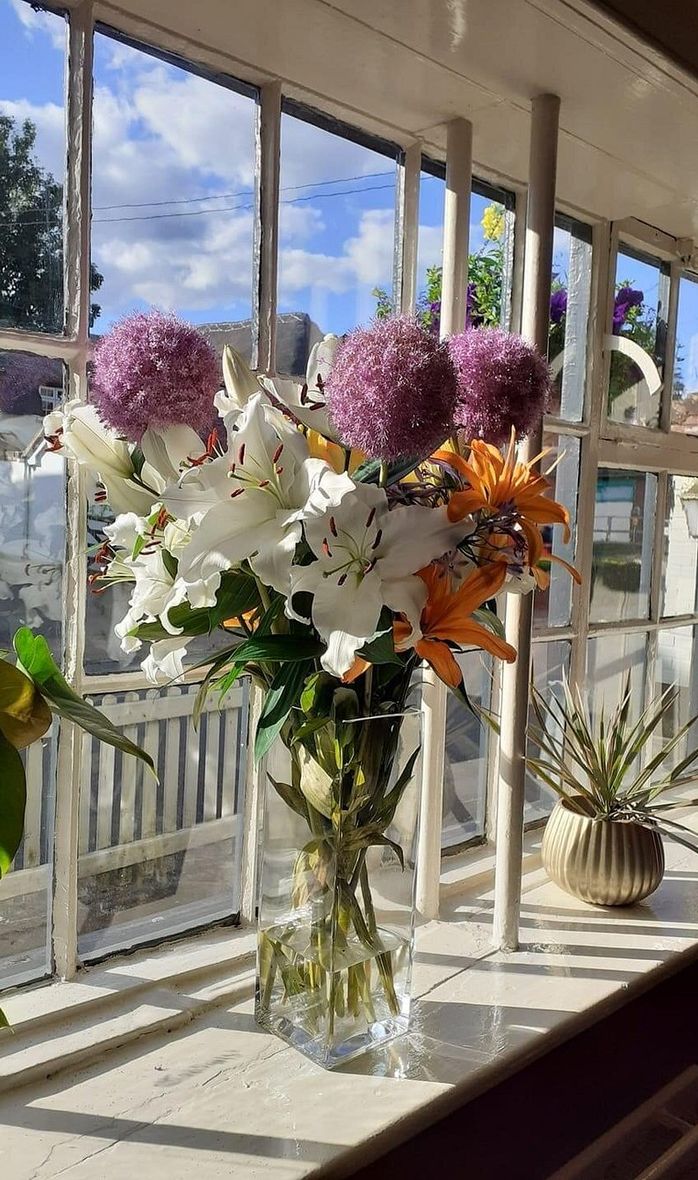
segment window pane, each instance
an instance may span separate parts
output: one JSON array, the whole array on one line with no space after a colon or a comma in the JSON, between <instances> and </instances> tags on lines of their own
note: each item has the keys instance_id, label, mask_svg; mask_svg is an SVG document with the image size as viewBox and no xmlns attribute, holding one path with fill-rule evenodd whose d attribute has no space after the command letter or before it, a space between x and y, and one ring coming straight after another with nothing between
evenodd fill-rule
<instances>
[{"instance_id":1,"label":"window pane","mask_svg":"<svg viewBox=\"0 0 698 1180\"><path fill-rule=\"evenodd\" d=\"M657 481L654 475L636 471L599 468L595 512L590 617L594 622L622 620L648 617Z\"/></svg>"},{"instance_id":2,"label":"window pane","mask_svg":"<svg viewBox=\"0 0 698 1180\"><path fill-rule=\"evenodd\" d=\"M698 564L698 481L691 477L669 476L662 586L661 614L668 617L693 613L697 610Z\"/></svg>"},{"instance_id":3,"label":"window pane","mask_svg":"<svg viewBox=\"0 0 698 1180\"><path fill-rule=\"evenodd\" d=\"M65 164L64 91L66 28L64 17L34 10L23 0L0 0L0 241L0 326L60 333L63 326L63 191Z\"/></svg>"},{"instance_id":4,"label":"window pane","mask_svg":"<svg viewBox=\"0 0 698 1180\"><path fill-rule=\"evenodd\" d=\"M484 836L489 747L487 726L449 693L447 712L446 745L444 771L444 801L442 835L442 848L446 851L474 838ZM462 670L467 693L474 705L486 708L490 707L492 671L492 659L483 653L472 651L456 657Z\"/></svg>"},{"instance_id":5,"label":"window pane","mask_svg":"<svg viewBox=\"0 0 698 1180\"><path fill-rule=\"evenodd\" d=\"M624 248L618 252L615 280L615 294L613 320L611 328L613 346L611 357L608 403L609 416L615 421L654 427L658 426L666 340L669 282L668 267Z\"/></svg>"},{"instance_id":6,"label":"window pane","mask_svg":"<svg viewBox=\"0 0 698 1180\"><path fill-rule=\"evenodd\" d=\"M532 651L532 677L537 689L549 699L554 697L559 699L562 692L563 677L569 671L570 644L562 641L534 643ZM525 823L532 823L546 817L552 809L556 798L553 792L535 777L532 772L527 772L526 777L524 819ZM533 739L529 738L527 746L528 757L539 757L541 753L540 749ZM537 730L538 722L533 709L529 704L529 726ZM560 734L557 730L549 736L557 738Z\"/></svg>"},{"instance_id":7,"label":"window pane","mask_svg":"<svg viewBox=\"0 0 698 1180\"><path fill-rule=\"evenodd\" d=\"M579 421L583 418L586 369L586 352L590 297L592 248L589 228L567 219L557 218L554 239L553 274L550 311L549 357L554 380L553 394L549 410L550 414L572 421Z\"/></svg>"},{"instance_id":8,"label":"window pane","mask_svg":"<svg viewBox=\"0 0 698 1180\"><path fill-rule=\"evenodd\" d=\"M195 732L191 715L197 686L97 695L92 699L126 735L149 751L157 766L159 783L146 773L142 764L87 738L83 766L80 824L78 943L80 955L87 959L235 915L239 910L242 821L247 717L247 687L245 681L228 693L221 711L212 697Z\"/></svg>"},{"instance_id":9,"label":"window pane","mask_svg":"<svg viewBox=\"0 0 698 1180\"><path fill-rule=\"evenodd\" d=\"M477 190L471 192L471 213L469 266L468 323L475 325L497 325L508 320L510 299L509 284L510 226L505 205L506 195L502 193L500 199L488 189L486 194ZM418 244L417 312L424 324L437 334L440 323L445 183L442 170L437 174L423 171L421 175Z\"/></svg>"},{"instance_id":10,"label":"window pane","mask_svg":"<svg viewBox=\"0 0 698 1180\"><path fill-rule=\"evenodd\" d=\"M98 33L95 38L92 254L96 333L102 334L123 314L155 306L176 312L186 320L209 327L212 341L220 350L227 341L250 355L253 275L254 174L255 103L252 98Z\"/></svg>"},{"instance_id":11,"label":"window pane","mask_svg":"<svg viewBox=\"0 0 698 1180\"><path fill-rule=\"evenodd\" d=\"M281 188L277 347L277 370L291 375L304 376L310 347L327 332L342 334L374 317L377 306L392 309L396 186L396 157L380 153L284 112L281 129Z\"/></svg>"},{"instance_id":12,"label":"window pane","mask_svg":"<svg viewBox=\"0 0 698 1180\"><path fill-rule=\"evenodd\" d=\"M65 475L63 458L45 450L42 427L42 412L61 401L63 390L63 363L20 352L0 352L0 650L11 650L14 631L23 623L42 631L58 661L62 660L62 583L65 542ZM57 725L50 733L23 753L28 781L24 839L10 872L0 883L0 987L49 974L51 967L49 943L52 888L53 819Z\"/></svg>"},{"instance_id":13,"label":"window pane","mask_svg":"<svg viewBox=\"0 0 698 1180\"><path fill-rule=\"evenodd\" d=\"M671 429L688 434L698 434L698 276L685 275L680 280L679 289L677 331L673 378L671 417Z\"/></svg>"},{"instance_id":14,"label":"window pane","mask_svg":"<svg viewBox=\"0 0 698 1180\"><path fill-rule=\"evenodd\" d=\"M572 598L572 580L567 570L549 557L558 557L569 563L573 563L576 543L576 526L580 445L579 438L546 431L544 435L544 447L551 447L551 452L543 461L543 469L547 471L555 461L559 460L549 477L553 485L552 495L569 510L571 538L567 544L564 539L564 530L559 526L542 525L542 533L546 556L542 565L550 577L549 587L535 590L534 609L534 624L541 626L567 626L570 621Z\"/></svg>"},{"instance_id":15,"label":"window pane","mask_svg":"<svg viewBox=\"0 0 698 1180\"><path fill-rule=\"evenodd\" d=\"M627 678L630 674L631 698L631 719L637 719L642 711L647 670L647 639L645 633L624 634L612 632L588 640L586 677L592 715L596 717L602 706L607 714L615 708L622 698Z\"/></svg>"},{"instance_id":16,"label":"window pane","mask_svg":"<svg viewBox=\"0 0 698 1180\"><path fill-rule=\"evenodd\" d=\"M671 739L679 729L698 713L698 658L696 654L696 629L693 625L660 630L657 635L657 652L654 691L660 693L675 686L678 690L677 700L662 722L661 729L657 732L648 755L657 754L662 745ZM698 728L695 724L683 738L666 763L666 767L678 764L698 743ZM689 789L691 796L695 796L695 783Z\"/></svg>"}]
</instances>

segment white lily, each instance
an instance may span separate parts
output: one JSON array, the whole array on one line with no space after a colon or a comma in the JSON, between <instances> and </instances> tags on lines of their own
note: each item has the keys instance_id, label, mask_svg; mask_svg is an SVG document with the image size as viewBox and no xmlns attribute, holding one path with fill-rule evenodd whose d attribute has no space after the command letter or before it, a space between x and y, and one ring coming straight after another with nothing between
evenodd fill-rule
<instances>
[{"instance_id":1,"label":"white lily","mask_svg":"<svg viewBox=\"0 0 698 1180\"><path fill-rule=\"evenodd\" d=\"M214 405L223 419L229 414L237 414L244 409L251 396L260 392L260 385L258 379L252 372L241 354L227 344L223 350L222 365L225 389L218 392L214 398Z\"/></svg>"},{"instance_id":2,"label":"white lily","mask_svg":"<svg viewBox=\"0 0 698 1180\"><path fill-rule=\"evenodd\" d=\"M286 421L280 413L265 403L261 393L253 395L239 417L239 429L229 436L229 455L188 471L165 495L166 508L179 519L199 521L190 541L179 556L179 574L187 588L188 599L195 608L213 605L222 572L248 560L253 571L265 584L285 593L288 589L291 565L297 544L301 538L301 522L312 513L321 513L340 500L352 482L346 476L336 475L324 460L310 458L304 436Z\"/></svg>"},{"instance_id":3,"label":"white lily","mask_svg":"<svg viewBox=\"0 0 698 1180\"><path fill-rule=\"evenodd\" d=\"M144 469L141 473L143 480L160 492L170 483L179 478L182 466L186 463L201 457L205 447L200 437L192 428L185 425L174 425L162 431L156 431L149 428L144 432L140 445L145 461Z\"/></svg>"},{"instance_id":4,"label":"white lily","mask_svg":"<svg viewBox=\"0 0 698 1180\"><path fill-rule=\"evenodd\" d=\"M351 488L338 505L319 517L309 517L304 523L305 537L317 560L306 566L294 567L288 613L302 621L309 621L298 614L293 600L301 591L312 594L311 620L328 647L321 661L327 672L340 677L350 670L358 650L376 634L383 605L406 616L414 636L418 638L421 613L426 599L426 586L415 572L457 545L467 531L467 525L449 522L445 508L397 507L389 512L387 496L381 488L351 482Z\"/></svg>"},{"instance_id":5,"label":"white lily","mask_svg":"<svg viewBox=\"0 0 698 1180\"><path fill-rule=\"evenodd\" d=\"M326 438L336 442L340 442L332 428L326 403L325 385L333 364L338 346L341 342L340 337L334 334L328 334L313 346L308 360L305 382L301 383L287 379L260 376L259 382L272 398L283 403L302 424L317 431Z\"/></svg>"},{"instance_id":6,"label":"white lily","mask_svg":"<svg viewBox=\"0 0 698 1180\"><path fill-rule=\"evenodd\" d=\"M187 649L178 639L158 640L151 644L149 654L140 665L150 683L157 684L178 679L184 672L183 662Z\"/></svg>"},{"instance_id":7,"label":"white lily","mask_svg":"<svg viewBox=\"0 0 698 1180\"><path fill-rule=\"evenodd\" d=\"M149 489L142 487L136 479L128 443L103 424L94 407L72 399L65 404L62 410L53 412L44 419L44 430L47 437L58 440L61 447L81 465L98 475L106 490L108 502L115 512L132 512L142 514L148 511L155 497Z\"/></svg>"}]
</instances>

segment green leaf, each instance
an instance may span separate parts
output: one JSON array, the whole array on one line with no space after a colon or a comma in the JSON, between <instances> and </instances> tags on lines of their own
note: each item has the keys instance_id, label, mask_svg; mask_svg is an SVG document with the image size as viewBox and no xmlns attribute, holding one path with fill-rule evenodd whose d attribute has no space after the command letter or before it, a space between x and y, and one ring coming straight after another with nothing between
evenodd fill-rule
<instances>
[{"instance_id":1,"label":"green leaf","mask_svg":"<svg viewBox=\"0 0 698 1180\"><path fill-rule=\"evenodd\" d=\"M284 803L298 814L309 824L309 815L305 799L302 793L287 783L276 780L268 773L268 778Z\"/></svg>"},{"instance_id":2,"label":"green leaf","mask_svg":"<svg viewBox=\"0 0 698 1180\"><path fill-rule=\"evenodd\" d=\"M379 623L379 629L375 636L357 652L359 656L373 664L396 664L402 666L404 661L395 651L392 624L392 617L389 612L384 610Z\"/></svg>"},{"instance_id":3,"label":"green leaf","mask_svg":"<svg viewBox=\"0 0 698 1180\"><path fill-rule=\"evenodd\" d=\"M12 1027L9 1022L3 1010L0 1007L0 1028L6 1028L13 1032Z\"/></svg>"},{"instance_id":4,"label":"green leaf","mask_svg":"<svg viewBox=\"0 0 698 1180\"><path fill-rule=\"evenodd\" d=\"M428 455L420 457L416 456L403 459L397 462L388 464L388 471L386 486L390 486L409 474L422 462L429 456ZM378 459L370 459L361 464L353 474L352 478L359 483L377 484L380 476L381 464Z\"/></svg>"},{"instance_id":5,"label":"green leaf","mask_svg":"<svg viewBox=\"0 0 698 1180\"><path fill-rule=\"evenodd\" d=\"M33 682L19 668L0 658L0 731L16 749L22 749L39 739L50 728L52 717L48 707Z\"/></svg>"},{"instance_id":6,"label":"green leaf","mask_svg":"<svg viewBox=\"0 0 698 1180\"><path fill-rule=\"evenodd\" d=\"M24 817L26 801L26 785L24 768L21 757L13 745L0 732L0 876L4 875L9 869L21 841L24 827ZM33 784L34 789L39 789L39 784Z\"/></svg>"},{"instance_id":7,"label":"green leaf","mask_svg":"<svg viewBox=\"0 0 698 1180\"><path fill-rule=\"evenodd\" d=\"M502 639L505 639L505 630L503 622L493 610L479 608L474 611L472 616L476 621Z\"/></svg>"},{"instance_id":8,"label":"green leaf","mask_svg":"<svg viewBox=\"0 0 698 1180\"><path fill-rule=\"evenodd\" d=\"M237 573L230 575L224 574L220 587L216 595L216 604L209 608L192 608L186 601L171 608L167 615L171 625L181 630L182 634L191 637L209 634L228 619L234 618L259 605L259 595L255 580L250 575ZM171 634L158 622L141 623L132 633L138 638L152 642L162 639L171 638Z\"/></svg>"},{"instance_id":9,"label":"green leaf","mask_svg":"<svg viewBox=\"0 0 698 1180\"><path fill-rule=\"evenodd\" d=\"M281 664L267 692L258 723L254 746L254 757L256 763L266 754L281 730L291 710L297 702L307 675L312 669L312 663L308 659L298 662L285 661Z\"/></svg>"},{"instance_id":10,"label":"green leaf","mask_svg":"<svg viewBox=\"0 0 698 1180\"><path fill-rule=\"evenodd\" d=\"M177 578L178 568L178 560L173 556L163 547L160 548L161 555L164 567L173 579Z\"/></svg>"},{"instance_id":11,"label":"green leaf","mask_svg":"<svg viewBox=\"0 0 698 1180\"><path fill-rule=\"evenodd\" d=\"M15 650L24 670L40 688L42 695L55 713L77 725L100 740L142 760L155 775L154 765L150 756L138 746L129 740L101 713L80 696L68 685L54 661L47 643L43 636L35 636L29 628L23 627L16 632L14 639Z\"/></svg>"}]
</instances>

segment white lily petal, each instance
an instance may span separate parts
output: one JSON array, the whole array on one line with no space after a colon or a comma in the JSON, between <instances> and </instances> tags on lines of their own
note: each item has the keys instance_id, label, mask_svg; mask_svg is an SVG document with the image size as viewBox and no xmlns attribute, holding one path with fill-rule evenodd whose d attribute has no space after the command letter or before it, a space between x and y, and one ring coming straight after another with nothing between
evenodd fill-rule
<instances>
[{"instance_id":1,"label":"white lily petal","mask_svg":"<svg viewBox=\"0 0 698 1180\"><path fill-rule=\"evenodd\" d=\"M228 413L238 411L244 408L251 397L260 392L260 385L256 377L252 372L241 354L230 346L226 345L223 351L222 362L225 392L221 391L217 394L214 403L219 412L222 416Z\"/></svg>"},{"instance_id":2,"label":"white lily petal","mask_svg":"<svg viewBox=\"0 0 698 1180\"><path fill-rule=\"evenodd\" d=\"M100 471L100 478L105 489L107 502L116 514L132 512L140 516L150 515L154 505L159 500L156 492L144 488L130 480L111 475L106 476Z\"/></svg>"},{"instance_id":3,"label":"white lily petal","mask_svg":"<svg viewBox=\"0 0 698 1180\"><path fill-rule=\"evenodd\" d=\"M179 678L183 673L183 661L187 649L180 639L159 640L151 644L148 655L141 665L146 676L154 685Z\"/></svg>"},{"instance_id":4,"label":"white lily petal","mask_svg":"<svg viewBox=\"0 0 698 1180\"><path fill-rule=\"evenodd\" d=\"M340 586L335 578L324 578L316 586L313 602L312 616L315 627L327 644L327 649L321 658L322 666L333 675L340 677L350 670L354 662L357 651L375 634L382 606L380 579L375 571L359 579L351 576Z\"/></svg>"},{"instance_id":5,"label":"white lily petal","mask_svg":"<svg viewBox=\"0 0 698 1180\"><path fill-rule=\"evenodd\" d=\"M130 556L138 539L146 535L149 527L145 518L133 512L119 514L112 524L105 526L103 530L113 548L126 550Z\"/></svg>"},{"instance_id":6,"label":"white lily petal","mask_svg":"<svg viewBox=\"0 0 698 1180\"><path fill-rule=\"evenodd\" d=\"M392 611L405 616L411 628L411 632L407 642L411 645L418 640L421 635L421 616L427 597L427 587L420 577L412 576L407 576L403 578L382 580L382 587L384 602Z\"/></svg>"},{"instance_id":7,"label":"white lily petal","mask_svg":"<svg viewBox=\"0 0 698 1180\"><path fill-rule=\"evenodd\" d=\"M381 519L382 541L377 551L381 566L381 576L386 580L414 573L456 546L469 533L468 525L464 528L463 522L453 523L448 520L446 508L405 507L400 506L393 509Z\"/></svg>"},{"instance_id":8,"label":"white lily petal","mask_svg":"<svg viewBox=\"0 0 698 1180\"><path fill-rule=\"evenodd\" d=\"M188 460L199 458L205 448L200 436L191 428L185 425L175 425L161 431L148 428L143 435L140 446L146 463L158 473L162 480L169 483L179 478L181 465Z\"/></svg>"}]
</instances>

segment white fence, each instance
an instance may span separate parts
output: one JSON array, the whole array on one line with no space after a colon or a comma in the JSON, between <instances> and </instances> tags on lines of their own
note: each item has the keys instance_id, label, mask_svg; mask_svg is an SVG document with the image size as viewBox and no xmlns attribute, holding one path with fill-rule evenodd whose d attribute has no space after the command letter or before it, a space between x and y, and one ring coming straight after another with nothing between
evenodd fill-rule
<instances>
[{"instance_id":1,"label":"white fence","mask_svg":"<svg viewBox=\"0 0 698 1180\"><path fill-rule=\"evenodd\" d=\"M208 698L197 731L191 720L197 685L96 695L90 698L125 735L148 751L158 771L158 783L141 762L88 736L84 737L79 836L80 878L156 859L197 846L227 840L239 833L246 757L247 723L247 688L244 682L228 693L221 710L214 695ZM27 799L24 839L11 873L0 882L0 899L46 888L49 880L56 740L50 738L26 751Z\"/></svg>"}]
</instances>

